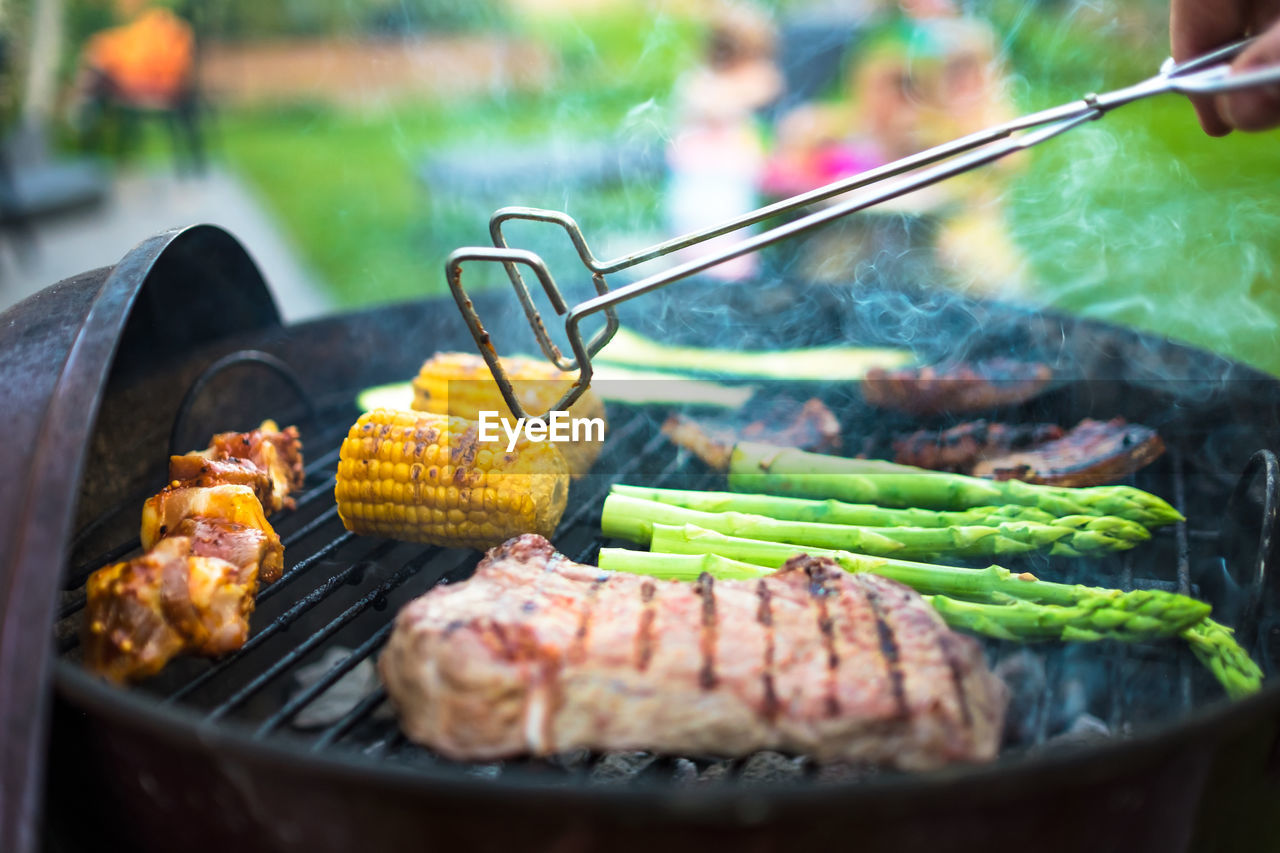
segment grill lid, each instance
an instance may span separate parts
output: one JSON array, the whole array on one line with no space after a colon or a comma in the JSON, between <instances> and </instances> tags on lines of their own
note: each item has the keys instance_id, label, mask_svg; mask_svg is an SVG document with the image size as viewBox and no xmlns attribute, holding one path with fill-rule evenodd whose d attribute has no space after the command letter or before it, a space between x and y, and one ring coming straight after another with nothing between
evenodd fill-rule
<instances>
[{"instance_id":1,"label":"grill lid","mask_svg":"<svg viewBox=\"0 0 1280 853\"><path fill-rule=\"evenodd\" d=\"M48 631L68 546L88 440L113 362L119 370L243 331L280 325L280 316L257 267L237 240L217 226L200 225L166 232L141 242L114 267L96 270L55 285L0 314L0 430L12 452L0 456L0 566L0 729L7 739L0 753L0 849L24 853L35 849L49 706L52 641ZM119 342L127 338L133 345L117 353Z\"/></svg>"}]
</instances>

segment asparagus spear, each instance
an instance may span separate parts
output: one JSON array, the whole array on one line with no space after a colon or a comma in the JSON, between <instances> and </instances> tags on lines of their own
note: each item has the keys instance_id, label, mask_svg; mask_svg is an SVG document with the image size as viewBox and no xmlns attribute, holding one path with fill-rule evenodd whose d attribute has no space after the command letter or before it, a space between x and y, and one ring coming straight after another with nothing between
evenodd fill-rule
<instances>
[{"instance_id":1,"label":"asparagus spear","mask_svg":"<svg viewBox=\"0 0 1280 853\"><path fill-rule=\"evenodd\" d=\"M1036 603L1115 610L1112 614L1097 617L1102 621L1114 621L1119 628L1129 619L1137 619L1133 627L1143 633L1155 629L1145 621L1151 616L1161 623L1157 636L1172 635L1189 627L1209 615L1210 605L1188 597L1159 590L1126 591L1044 581L1027 572L1015 573L997 565L974 569L855 554L847 551L760 541L728 536L692 525L677 526L654 524L651 546L652 551L677 554L714 554L754 565L778 568L798 553L829 557L847 571L875 573L896 580L923 594L938 594L1002 605L1020 600Z\"/></svg>"},{"instance_id":2,"label":"asparagus spear","mask_svg":"<svg viewBox=\"0 0 1280 853\"><path fill-rule=\"evenodd\" d=\"M896 465L884 461L843 458L748 442L738 442L732 453L728 480L732 491L759 492L901 507L922 507L943 510L961 510L973 507L1006 504L1036 506L1056 516L1091 515L1117 516L1153 527L1182 520L1181 514L1163 499L1133 487L1123 485L1074 488L1030 484L1016 480L998 481Z\"/></svg>"},{"instance_id":3,"label":"asparagus spear","mask_svg":"<svg viewBox=\"0 0 1280 853\"><path fill-rule=\"evenodd\" d=\"M774 519L766 516L735 512L711 513L634 497L615 491L605 499L602 516L603 534L647 545L654 523L695 524L703 528L747 538L802 545L844 549L872 555L917 558L946 554L961 557L1024 554L1046 549L1053 555L1076 556L1089 552L1129 549L1150 535L1141 525L1113 517L1079 516L1058 519L1049 524L1034 522L1006 522L993 526L927 527L872 527Z\"/></svg>"},{"instance_id":4,"label":"asparagus spear","mask_svg":"<svg viewBox=\"0 0 1280 853\"><path fill-rule=\"evenodd\" d=\"M1258 691L1264 674L1234 638L1232 630L1207 617L1181 633L1181 637L1187 641L1196 657L1212 672L1233 699Z\"/></svg>"},{"instance_id":5,"label":"asparagus spear","mask_svg":"<svg viewBox=\"0 0 1280 853\"><path fill-rule=\"evenodd\" d=\"M1000 599L1002 603L971 602L940 594L928 594L924 596L950 626L1001 639L1024 642L1051 640L1090 641L1107 640L1140 641L1169 636L1209 609L1190 599L1165 601L1157 607L1146 601L1129 610L1130 601L1111 595L1087 596L1070 605L1045 604L1019 599ZM694 580L704 571L719 579L749 579L763 576L773 570L714 554L672 554L603 547L598 558L601 569L650 575L667 579ZM1183 597L1161 593L1165 598L1178 599ZM1119 593L1115 590L1096 590L1101 593ZM889 572L879 571L885 577L894 577Z\"/></svg>"},{"instance_id":6,"label":"asparagus spear","mask_svg":"<svg viewBox=\"0 0 1280 853\"><path fill-rule=\"evenodd\" d=\"M611 491L634 497L709 512L739 512L767 516L775 519L879 527L939 527L996 525L1009 521L1031 521L1050 524L1056 517L1037 507L1017 505L975 507L960 511L944 511L915 508L888 508L870 504L853 504L832 499L816 500L762 494L654 488L615 484ZM1144 527L1142 537L1147 538Z\"/></svg>"},{"instance_id":7,"label":"asparagus spear","mask_svg":"<svg viewBox=\"0 0 1280 853\"><path fill-rule=\"evenodd\" d=\"M1214 675L1233 699L1257 691L1262 683L1262 672L1235 640L1230 629L1209 618L1210 605L1188 597L1156 590L1125 591L1041 581L1028 573L1015 574L999 566L976 569L929 565L809 547L802 550L810 555L832 557L844 570L873 572L898 581L926 595L935 594L933 602L950 624L999 638L1001 629L1009 631L1012 639L1049 639L1048 633L1038 637L1025 625L1036 617L1033 612L1022 616L1000 609L1019 602L1059 606L1065 610L1087 606L1072 613L1050 611L1042 632L1060 625L1062 640L1128 639L1140 640L1176 635L1187 641L1195 655ZM730 537L690 525L679 527L658 524L654 525L651 550L673 554L716 555L751 564L777 568L801 550L795 546ZM972 609L973 600L998 610Z\"/></svg>"}]
</instances>

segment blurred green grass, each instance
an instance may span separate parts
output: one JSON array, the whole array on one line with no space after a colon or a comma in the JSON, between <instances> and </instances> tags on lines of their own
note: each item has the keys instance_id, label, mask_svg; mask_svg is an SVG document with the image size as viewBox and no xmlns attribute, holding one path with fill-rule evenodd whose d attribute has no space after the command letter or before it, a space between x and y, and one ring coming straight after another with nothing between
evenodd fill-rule
<instances>
[{"instance_id":1,"label":"blurred green grass","mask_svg":"<svg viewBox=\"0 0 1280 853\"><path fill-rule=\"evenodd\" d=\"M247 178L342 307L444 293L443 257L458 245L487 242L486 210L477 200L437 196L415 173L427 153L452 146L567 137L601 138L640 124L662 125L670 85L696 52L698 28L688 19L651 13L636 5L607 15L524 20L524 33L549 45L560 61L561 75L547 92L413 104L370 115L317 106L227 113L218 120L218 147L227 163ZM1182 339L1280 375L1280 293L1275 268L1280 256L1280 134L1240 135L1217 141L1203 136L1186 101L1173 96L1132 105L1039 148L1010 194L1009 219L1015 238L1032 261L1044 304ZM1136 80L1154 71L1163 55L1163 34L1102 30L1092 20L1059 21L1016 4L998 7L996 16L1016 78L1018 107L1030 110ZM660 186L641 186L580 193L560 200L588 232L620 223L641 232L660 228Z\"/></svg>"}]
</instances>

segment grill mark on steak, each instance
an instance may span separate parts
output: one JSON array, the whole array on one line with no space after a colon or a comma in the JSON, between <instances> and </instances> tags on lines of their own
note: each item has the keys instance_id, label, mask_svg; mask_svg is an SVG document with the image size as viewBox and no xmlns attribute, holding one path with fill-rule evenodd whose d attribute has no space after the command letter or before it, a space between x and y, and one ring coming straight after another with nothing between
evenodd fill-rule
<instances>
[{"instance_id":1,"label":"grill mark on steak","mask_svg":"<svg viewBox=\"0 0 1280 853\"><path fill-rule=\"evenodd\" d=\"M761 679L762 683L763 699L762 711L765 718L771 724L775 723L780 709L780 704L777 694L774 673L776 652L771 599L772 595L768 585L761 579L757 586L757 594L759 601L757 612L757 620L764 630L764 641L763 664Z\"/></svg>"},{"instance_id":2,"label":"grill mark on steak","mask_svg":"<svg viewBox=\"0 0 1280 853\"><path fill-rule=\"evenodd\" d=\"M655 593L655 586L652 581L647 579L640 585L640 596L642 605L636 638L636 668L642 672L647 669L652 658L653 648L653 624L655 617L655 611L653 601Z\"/></svg>"},{"instance_id":3,"label":"grill mark on steak","mask_svg":"<svg viewBox=\"0 0 1280 853\"><path fill-rule=\"evenodd\" d=\"M609 581L609 576L603 575L596 578L588 589L585 597L583 610L581 614L567 658L570 663L580 663L585 657L585 649L591 627L595 607L601 588Z\"/></svg>"},{"instance_id":4,"label":"grill mark on steak","mask_svg":"<svg viewBox=\"0 0 1280 853\"><path fill-rule=\"evenodd\" d=\"M817 617L817 625L827 657L827 676L825 706L828 716L834 717L840 714L840 705L838 697L838 671L840 659L835 647L834 623L829 610L827 598L831 591L825 583L831 575L826 565L811 560L803 567L809 579L808 590L814 603Z\"/></svg>"},{"instance_id":5,"label":"grill mark on steak","mask_svg":"<svg viewBox=\"0 0 1280 853\"><path fill-rule=\"evenodd\" d=\"M713 689L718 681L715 670L716 642L716 612L713 575L703 571L696 583L696 590L702 601L701 613L700 646L702 658L702 665L699 675L699 685L705 689Z\"/></svg>"},{"instance_id":6,"label":"grill mark on steak","mask_svg":"<svg viewBox=\"0 0 1280 853\"><path fill-rule=\"evenodd\" d=\"M971 725L973 720L966 693L964 689L962 668L956 654L952 639L949 635L939 633L936 638L948 667L963 722L966 727Z\"/></svg>"},{"instance_id":7,"label":"grill mark on steak","mask_svg":"<svg viewBox=\"0 0 1280 853\"><path fill-rule=\"evenodd\" d=\"M892 628L889 624L878 592L870 585L864 585L864 590L876 624L879 647L886 664L892 691L897 709L898 717L908 717L909 709L905 693L904 676L901 669L898 644Z\"/></svg>"}]
</instances>

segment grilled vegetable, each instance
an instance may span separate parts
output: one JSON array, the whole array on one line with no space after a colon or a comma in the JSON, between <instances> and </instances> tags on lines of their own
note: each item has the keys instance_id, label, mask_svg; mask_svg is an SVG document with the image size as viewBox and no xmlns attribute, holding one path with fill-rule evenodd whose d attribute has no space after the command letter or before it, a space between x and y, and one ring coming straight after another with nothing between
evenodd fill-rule
<instances>
[{"instance_id":1,"label":"grilled vegetable","mask_svg":"<svg viewBox=\"0 0 1280 853\"><path fill-rule=\"evenodd\" d=\"M347 529L356 533L455 547L489 548L525 531L551 536L565 508L569 484L568 467L556 445L519 438L512 452L505 452L506 442L480 443L476 421L430 413L380 409L361 415L342 444L335 491L339 515Z\"/></svg>"},{"instance_id":2,"label":"grilled vegetable","mask_svg":"<svg viewBox=\"0 0 1280 853\"><path fill-rule=\"evenodd\" d=\"M1236 698L1255 692L1260 688L1263 677L1261 670L1234 638L1232 630L1207 617L1180 634L1186 640L1195 656L1209 669L1224 687L1229 696Z\"/></svg>"},{"instance_id":3,"label":"grilled vegetable","mask_svg":"<svg viewBox=\"0 0 1280 853\"><path fill-rule=\"evenodd\" d=\"M987 526L877 527L784 520L740 512L710 513L634 497L614 492L605 499L602 517L603 534L647 545L654 523L694 524L704 528L751 539L850 550L869 555L894 556L906 559L926 559L944 555L963 557L1007 556L1043 551L1060 556L1079 556L1092 552L1126 550L1151 536L1141 524L1107 516L1071 516L1047 523L1016 521Z\"/></svg>"},{"instance_id":4,"label":"grilled vegetable","mask_svg":"<svg viewBox=\"0 0 1280 853\"><path fill-rule=\"evenodd\" d=\"M413 382L413 409L475 420L483 410L496 412L498 417L509 418L513 417L486 363L479 355L457 352L437 353L425 362ZM567 373L544 361L520 357L506 357L502 362L522 407L532 417L548 412L576 379L575 374ZM572 476L581 477L589 470L599 454L604 438L602 434L597 437L559 444ZM604 405L598 396L589 390L567 410L572 418L604 418Z\"/></svg>"},{"instance_id":5,"label":"grilled vegetable","mask_svg":"<svg viewBox=\"0 0 1280 853\"><path fill-rule=\"evenodd\" d=\"M1029 573L1013 573L999 566L971 569L864 556L845 552L730 537L692 525L676 526L657 524L654 528L650 553L608 548L601 549L598 563L602 569L640 573L668 579L686 579L689 571L707 571L717 577L759 577L759 568L777 569L798 552L830 557L845 571L875 573L907 585L926 596L950 626L1006 640L1139 641L1175 636L1182 638L1233 699L1258 691L1263 672L1234 638L1230 629L1209 618L1210 605L1191 598L1158 590L1127 591L1041 581Z\"/></svg>"},{"instance_id":6,"label":"grilled vegetable","mask_svg":"<svg viewBox=\"0 0 1280 853\"><path fill-rule=\"evenodd\" d=\"M1051 525L1057 519L1054 515L1036 507L1013 504L981 507L957 511L945 511L914 508L890 508L867 504L852 504L832 499L818 500L759 494L654 488L615 484L610 491L632 497L708 512L737 512L768 516L772 519L872 527L909 527L928 528L962 526L996 526L1010 522L1034 522ZM1126 522L1125 530L1137 539L1149 539L1149 533L1135 522Z\"/></svg>"},{"instance_id":7,"label":"grilled vegetable","mask_svg":"<svg viewBox=\"0 0 1280 853\"><path fill-rule=\"evenodd\" d=\"M626 328L620 328L596 357L598 362L683 372L692 369L725 376L770 378L788 381L810 380L821 381L860 380L871 371L898 368L913 359L910 350L868 347L832 346L766 351L732 350L673 345L649 339Z\"/></svg>"},{"instance_id":8,"label":"grilled vegetable","mask_svg":"<svg viewBox=\"0 0 1280 853\"><path fill-rule=\"evenodd\" d=\"M1191 598L1158 590L1140 590L1132 592L1042 581L1028 572L1015 573L999 566L976 569L932 564L857 554L848 551L761 541L728 536L691 525L677 526L656 524L650 549L657 552L693 554L711 553L750 563L776 568L801 551L817 556L829 556L847 571L864 571L884 575L905 584L922 593L947 595L993 603L1021 600L1065 606L1111 602L1117 609L1139 614L1176 614L1177 618L1163 623L1158 635L1172 635L1189 627L1209 614L1209 605ZM1140 629L1149 637L1155 625ZM1117 633L1132 629L1119 623Z\"/></svg>"},{"instance_id":9,"label":"grilled vegetable","mask_svg":"<svg viewBox=\"0 0 1280 853\"><path fill-rule=\"evenodd\" d=\"M1088 593L1062 597L1065 603L1049 604L1003 596L993 588L1013 584L1033 585L1043 582L1022 580L1002 569L973 570L941 566L895 566L882 562L862 563L853 555L829 555L846 571L878 574L914 587L953 587L963 595L978 595L977 590L988 583L993 587L977 602L936 593L924 596L951 627L1005 640L1025 642L1052 640L1094 641L1101 640L1142 641L1174 635L1208 611L1208 606L1192 599L1157 591L1153 597L1146 591L1132 592L1080 587ZM605 548L599 554L600 569L644 574L665 579L694 580L704 571L719 579L746 579L766 576L775 570L712 553L676 554ZM813 555L812 549L790 548L790 557L802 552ZM762 557L771 567L777 560L772 552ZM936 583L920 580L927 575L937 575ZM968 573L973 578L948 576L957 573Z\"/></svg>"},{"instance_id":10,"label":"grilled vegetable","mask_svg":"<svg viewBox=\"0 0 1280 853\"><path fill-rule=\"evenodd\" d=\"M1183 516L1163 499L1136 488L1121 485L1074 488L1030 484L1016 480L992 481L963 475L929 471L882 461L829 456L741 441L734 448L730 464L729 485L732 490L879 504L894 507L920 507L953 511L982 506L1008 504L1036 506L1058 517L1078 515L1115 516L1153 527L1182 520Z\"/></svg>"}]
</instances>

